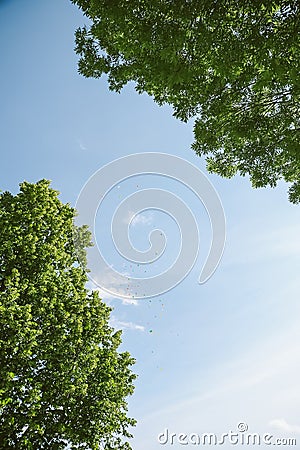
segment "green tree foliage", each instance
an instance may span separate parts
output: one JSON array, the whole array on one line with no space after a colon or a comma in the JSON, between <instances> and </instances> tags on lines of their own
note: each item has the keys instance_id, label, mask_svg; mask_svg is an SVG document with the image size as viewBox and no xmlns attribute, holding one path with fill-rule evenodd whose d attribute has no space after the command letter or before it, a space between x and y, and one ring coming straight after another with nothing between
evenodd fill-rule
<instances>
[{"instance_id":1,"label":"green tree foliage","mask_svg":"<svg viewBox=\"0 0 300 450\"><path fill-rule=\"evenodd\" d=\"M283 0L256 1L252 0L73 0L90 20L90 26L76 30L76 51L80 55L79 72L86 77L99 77L103 74L107 74L110 89L118 91L129 81L135 81L138 93L148 92L158 104L168 103L174 107L174 116L184 121L195 117L193 149L200 155L206 155L208 170L229 178L237 173L244 175L249 174L253 187L274 186L280 178L292 183L289 193L290 200L296 203L300 201L300 150L299 146L300 36L299 2Z\"/></svg>"},{"instance_id":2,"label":"green tree foliage","mask_svg":"<svg viewBox=\"0 0 300 450\"><path fill-rule=\"evenodd\" d=\"M134 363L128 352L119 353L117 349L121 342L120 331L115 332L108 324L110 309L99 297L97 291L89 292L85 286L87 278L85 269L79 265L74 246L73 233L73 221L75 210L58 199L58 192L50 188L47 179L34 184L25 182L21 184L20 193L14 196L8 192L0 194L0 427L0 449L16 449L65 449L67 444L72 449L131 449L126 439L131 436L127 429L136 422L127 416L127 396L132 394L134 375L129 367ZM85 227L76 230L75 236L76 244L82 246L81 253L90 241L90 235Z\"/></svg>"}]
</instances>

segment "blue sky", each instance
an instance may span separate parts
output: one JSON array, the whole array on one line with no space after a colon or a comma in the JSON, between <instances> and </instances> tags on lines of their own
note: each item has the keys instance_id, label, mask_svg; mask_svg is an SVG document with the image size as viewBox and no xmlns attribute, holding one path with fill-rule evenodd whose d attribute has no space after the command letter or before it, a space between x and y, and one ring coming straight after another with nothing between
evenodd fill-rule
<instances>
[{"instance_id":1,"label":"blue sky","mask_svg":"<svg viewBox=\"0 0 300 450\"><path fill-rule=\"evenodd\" d=\"M114 307L112 322L115 327L124 329L122 348L128 350L137 360L135 371L139 375L135 393L129 401L130 412L138 421L132 444L134 450L153 450L164 447L157 442L157 435L166 428L175 433L208 432L221 433L236 429L237 422L246 421L250 431L300 438L299 274L299 207L289 204L286 193L287 186L282 183L275 189L253 190L246 178L222 179L214 175L208 175L222 200L227 222L227 242L221 264L211 279L204 285L198 285L197 280L209 247L210 231L209 222L202 205L172 181L163 184L189 204L197 219L201 236L199 257L188 277L179 285L164 295L131 303L107 296L106 301ZM77 72L77 57L73 51L75 29L87 22L78 9L68 1L9 0L0 2L1 92L1 189L16 193L22 180L33 182L45 178L52 180L52 186L61 192L61 200L74 205L83 185L95 171L113 160L133 153L162 152L180 156L205 171L205 163L189 149L193 139L192 124L183 124L173 118L170 106L159 107L146 95L138 95L131 84L119 94L108 91L106 80L83 79ZM148 212L131 229L138 245L145 245L145 237L155 227L162 227L171 243L169 256L171 261L177 241L175 226L160 213ZM142 187L159 186L159 178L150 176L122 184L119 190L111 193L114 204L136 189L135 183ZM112 208L108 203L97 216L100 239L107 231L100 229L109 223ZM103 243L108 260L113 264L118 264L113 249ZM183 448L178 444L167 448Z\"/></svg>"}]
</instances>

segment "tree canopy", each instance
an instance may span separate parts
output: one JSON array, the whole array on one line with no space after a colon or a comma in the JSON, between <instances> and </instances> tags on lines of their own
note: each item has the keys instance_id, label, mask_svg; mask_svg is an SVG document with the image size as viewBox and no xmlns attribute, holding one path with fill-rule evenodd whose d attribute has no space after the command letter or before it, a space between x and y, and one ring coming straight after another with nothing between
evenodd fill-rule
<instances>
[{"instance_id":1,"label":"tree canopy","mask_svg":"<svg viewBox=\"0 0 300 450\"><path fill-rule=\"evenodd\" d=\"M20 185L20 192L15 196L8 192L0 194L0 409L0 449L38 449L131 449L127 440L131 435L128 428L136 422L127 416L127 396L132 395L134 375L130 368L134 361L128 352L118 352L122 332L113 330L109 325L110 308L100 299L97 291L88 291L85 286L87 279L86 271L78 262L75 245L83 252L90 242L90 235L86 227L74 229L73 220L76 211L68 204L63 204L58 198L58 192L50 188L48 180L42 180L34 184L25 182Z\"/></svg>"},{"instance_id":2,"label":"tree canopy","mask_svg":"<svg viewBox=\"0 0 300 450\"><path fill-rule=\"evenodd\" d=\"M80 55L79 72L84 76L97 78L106 73L110 89L118 91L129 81L134 81L138 93L147 92L160 105L167 103L173 106L175 117L185 121L195 117L193 150L199 155L205 155L208 170L229 178L235 174L248 175L254 187L275 186L280 179L290 182L289 199L297 204L300 200L300 150L299 145L300 39L299 2L284 0L255 1L251 0L142 0L73 0L90 20L88 25L76 31L76 52Z\"/></svg>"}]
</instances>

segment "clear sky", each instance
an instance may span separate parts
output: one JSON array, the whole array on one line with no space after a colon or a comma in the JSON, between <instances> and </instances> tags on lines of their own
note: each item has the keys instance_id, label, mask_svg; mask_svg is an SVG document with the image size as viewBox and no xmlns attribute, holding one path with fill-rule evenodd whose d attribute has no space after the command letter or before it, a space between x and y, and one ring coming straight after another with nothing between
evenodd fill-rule
<instances>
[{"instance_id":1,"label":"clear sky","mask_svg":"<svg viewBox=\"0 0 300 450\"><path fill-rule=\"evenodd\" d=\"M280 183L276 189L253 190L246 178L222 179L214 175L208 175L222 200L227 222L227 242L221 264L211 279L204 286L196 283L209 247L210 233L209 221L202 205L174 181L163 184L189 204L197 219L201 237L199 258L188 277L179 285L167 293L151 299L129 302L106 295L105 300L114 307L112 325L124 329L122 349L129 351L138 360L134 369L138 376L135 393L129 401L130 414L138 420L132 444L134 450L153 450L161 448L183 448L178 443L171 446L158 444L157 436L167 428L174 433L225 433L236 428L239 422L247 422L250 432L270 433L276 436L300 437L300 404L299 249L299 207L288 203L286 185ZM32 182L45 178L52 180L52 186L61 192L61 200L74 205L83 185L96 170L117 158L134 153L163 152L180 156L205 171L205 163L189 149L193 139L192 124L183 124L173 118L171 107L159 107L146 95L138 95L131 84L119 94L109 92L105 79L97 80L85 79L77 73L77 57L73 51L75 29L87 22L78 9L66 0L1 0L0 4L1 90L1 189L18 193L18 184L24 180ZM149 231L161 227L168 237L170 262L178 242L175 225L160 212L147 212L130 229L137 243L145 245ZM159 186L159 177L142 176L123 184L110 196L115 205L138 187ZM98 213L100 241L102 233L101 227L109 224L112 207L108 203ZM117 265L114 249L103 244L109 263Z\"/></svg>"}]
</instances>

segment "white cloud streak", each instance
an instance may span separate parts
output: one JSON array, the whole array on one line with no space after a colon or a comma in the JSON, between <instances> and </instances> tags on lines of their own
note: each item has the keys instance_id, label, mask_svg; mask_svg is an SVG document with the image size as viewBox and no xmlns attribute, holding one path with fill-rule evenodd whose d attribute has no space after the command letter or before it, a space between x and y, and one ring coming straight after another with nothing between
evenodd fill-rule
<instances>
[{"instance_id":1,"label":"white cloud streak","mask_svg":"<svg viewBox=\"0 0 300 450\"><path fill-rule=\"evenodd\" d=\"M288 433L295 433L300 434L300 426L298 425L292 425L288 423L285 419L274 419L269 422L269 425L274 428L280 431L282 431Z\"/></svg>"},{"instance_id":2,"label":"white cloud streak","mask_svg":"<svg viewBox=\"0 0 300 450\"><path fill-rule=\"evenodd\" d=\"M144 214L140 213L135 215L133 211L128 211L127 215L124 219L124 223L128 225L130 224L131 226L135 227L139 225L151 225L153 222L153 213Z\"/></svg>"},{"instance_id":3,"label":"white cloud streak","mask_svg":"<svg viewBox=\"0 0 300 450\"><path fill-rule=\"evenodd\" d=\"M117 329L121 329L126 330L124 329L130 330L143 331L141 332L145 331L145 327L141 325L131 322L121 321L114 316L112 316L111 319L110 323L113 328Z\"/></svg>"}]
</instances>

